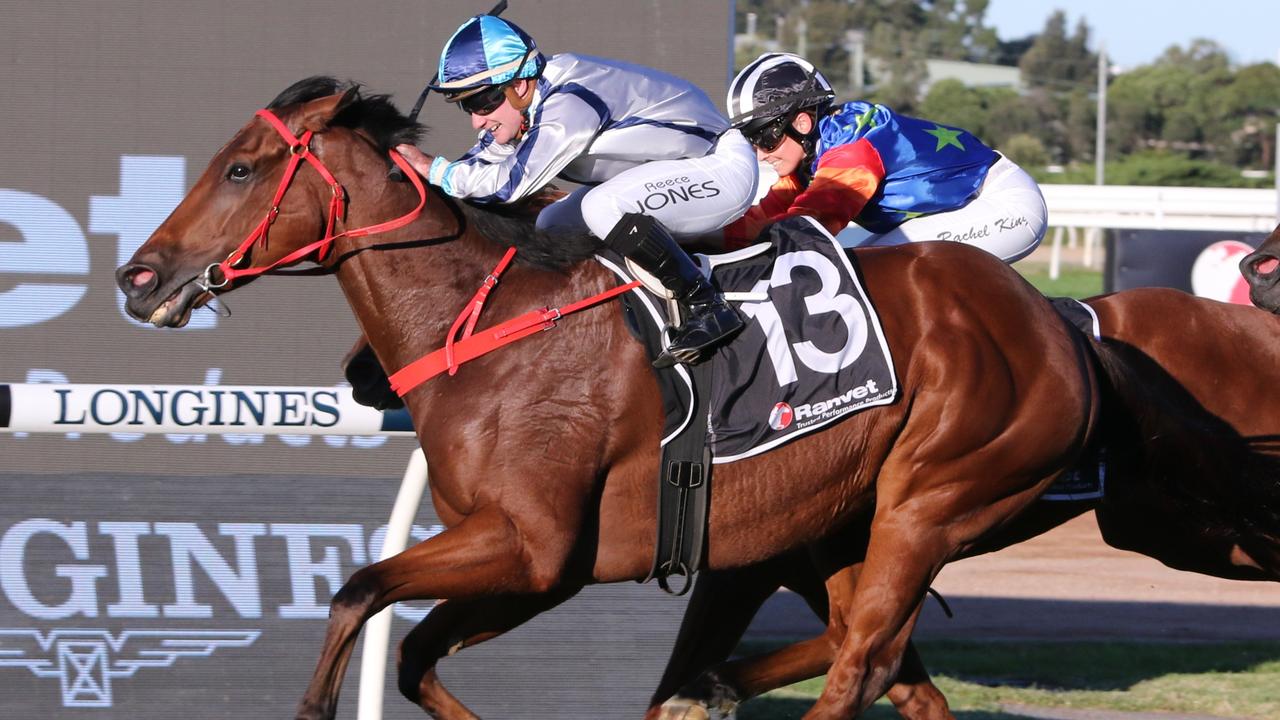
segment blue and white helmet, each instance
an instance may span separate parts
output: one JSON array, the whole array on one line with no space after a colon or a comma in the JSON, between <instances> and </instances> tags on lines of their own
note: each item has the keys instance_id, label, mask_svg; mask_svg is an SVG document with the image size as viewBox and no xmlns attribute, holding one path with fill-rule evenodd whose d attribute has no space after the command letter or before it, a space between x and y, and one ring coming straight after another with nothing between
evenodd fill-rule
<instances>
[{"instance_id":1,"label":"blue and white helmet","mask_svg":"<svg viewBox=\"0 0 1280 720\"><path fill-rule=\"evenodd\" d=\"M545 66L545 59L530 36L515 24L496 16L478 15L464 22L446 43L440 58L438 79L431 89L451 95L490 86L501 85L516 79L538 77Z\"/></svg>"}]
</instances>

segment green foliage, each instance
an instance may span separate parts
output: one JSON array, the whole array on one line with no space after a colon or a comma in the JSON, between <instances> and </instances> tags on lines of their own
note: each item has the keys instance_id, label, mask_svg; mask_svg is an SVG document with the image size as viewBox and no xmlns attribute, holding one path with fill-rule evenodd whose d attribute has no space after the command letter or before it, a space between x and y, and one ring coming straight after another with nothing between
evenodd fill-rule
<instances>
[{"instance_id":1,"label":"green foliage","mask_svg":"<svg viewBox=\"0 0 1280 720\"><path fill-rule=\"evenodd\" d=\"M1032 87L1047 87L1067 91L1085 84L1096 82L1096 55L1088 50L1088 28L1082 19L1071 36L1066 34L1066 17L1064 11L1056 10L1047 21L1045 27L1019 62L1025 82Z\"/></svg>"},{"instance_id":2,"label":"green foliage","mask_svg":"<svg viewBox=\"0 0 1280 720\"><path fill-rule=\"evenodd\" d=\"M1270 188L1276 186L1272 175L1255 178L1243 177L1238 167L1207 160L1193 159L1177 153L1148 151L1105 163L1104 182L1108 185L1154 185L1208 187ZM1095 180L1095 167L1091 164L1072 164L1060 172L1049 173L1044 167L1024 166L1040 184L1092 184Z\"/></svg>"},{"instance_id":3,"label":"green foliage","mask_svg":"<svg viewBox=\"0 0 1280 720\"><path fill-rule=\"evenodd\" d=\"M937 122L963 128L990 145L998 147L1014 135L1030 133L1041 123L1036 109L1010 88L981 88L969 87L954 79L947 79L933 85L919 106L919 114Z\"/></svg>"},{"instance_id":4,"label":"green foliage","mask_svg":"<svg viewBox=\"0 0 1280 720\"><path fill-rule=\"evenodd\" d=\"M1121 162L1106 164L1106 184L1121 185L1213 186L1224 187L1253 187L1257 182L1242 178L1238 169L1221 163L1191 158L1181 154L1165 152L1146 152L1125 157Z\"/></svg>"},{"instance_id":5,"label":"green foliage","mask_svg":"<svg viewBox=\"0 0 1280 720\"><path fill-rule=\"evenodd\" d=\"M1000 44L993 30L983 24L989 0L881 0L877 2L849 2L845 0L811 0L801 3L790 0L740 0L736 3L738 32L745 32L747 12L757 14L757 33L763 41L779 41L782 49L796 52L802 43L799 30L803 29L804 54L832 80L838 92L847 93L850 56L848 31L863 31L866 57L876 59L875 70L867 70L877 91L870 99L889 104L901 111L911 111L918 100L918 88L925 78L924 58L988 61L996 56ZM734 57L739 69L756 56L744 57Z\"/></svg>"},{"instance_id":6,"label":"green foliage","mask_svg":"<svg viewBox=\"0 0 1280 720\"><path fill-rule=\"evenodd\" d=\"M1020 166L1027 167L1036 167L1049 165L1050 159L1048 153L1040 139L1030 134L1023 133L1014 135L1004 142L998 145L997 149Z\"/></svg>"}]
</instances>

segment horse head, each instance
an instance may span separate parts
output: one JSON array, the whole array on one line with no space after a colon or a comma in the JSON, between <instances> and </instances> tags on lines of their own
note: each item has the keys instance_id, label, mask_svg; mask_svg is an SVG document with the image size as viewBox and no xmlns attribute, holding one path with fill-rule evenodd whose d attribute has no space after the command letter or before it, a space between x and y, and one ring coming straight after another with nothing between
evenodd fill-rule
<instances>
[{"instance_id":1,"label":"horse head","mask_svg":"<svg viewBox=\"0 0 1280 720\"><path fill-rule=\"evenodd\" d=\"M1241 272L1250 286L1250 299L1257 306L1275 313L1280 311L1280 225L1274 230L1256 251L1243 258L1239 266Z\"/></svg>"},{"instance_id":2,"label":"horse head","mask_svg":"<svg viewBox=\"0 0 1280 720\"><path fill-rule=\"evenodd\" d=\"M131 316L159 327L181 327L188 322L192 310L267 270L305 260L332 261L332 240L353 231L334 234L335 225L344 222L348 188L360 187L368 174L386 172L387 149L400 142L415 142L422 128L399 114L384 96L362 96L357 85L315 76L293 84L248 122L218 151L185 198L117 274L117 283L127 297L126 307ZM343 167L341 183L326 167Z\"/></svg>"}]
</instances>

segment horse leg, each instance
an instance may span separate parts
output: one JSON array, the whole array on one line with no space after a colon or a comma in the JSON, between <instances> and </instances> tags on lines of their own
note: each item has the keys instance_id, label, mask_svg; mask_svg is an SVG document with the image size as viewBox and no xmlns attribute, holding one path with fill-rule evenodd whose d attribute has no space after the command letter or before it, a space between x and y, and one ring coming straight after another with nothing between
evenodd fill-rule
<instances>
[{"instance_id":1,"label":"horse leg","mask_svg":"<svg viewBox=\"0 0 1280 720\"><path fill-rule=\"evenodd\" d=\"M660 714L652 709L647 717L653 720L699 720L710 717L711 709L727 713L746 700L790 684L821 675L830 667L836 649L843 640L846 632L843 622L837 614L826 618L828 594L835 596L833 603L845 603L844 596L851 596L860 568L857 563L832 575L824 589L818 568L812 563L788 557L784 566L788 575L786 585L806 599L819 617L827 619L828 625L823 635L764 654L722 663L710 669L660 708ZM908 644L902 667L888 695L901 716L909 720L953 720L945 696L932 684L913 644ZM738 589L721 582L717 590L728 592ZM707 623L718 624L715 614L706 614ZM695 618L686 613L686 623Z\"/></svg>"},{"instance_id":2,"label":"horse leg","mask_svg":"<svg viewBox=\"0 0 1280 720\"><path fill-rule=\"evenodd\" d=\"M657 718L663 702L691 683L710 667L726 660L736 647L751 621L763 604L781 585L789 563L806 562L802 554L796 553L747 567L729 570L710 570L699 573L683 617L682 623L662 678L652 696L647 717Z\"/></svg>"},{"instance_id":3,"label":"horse leg","mask_svg":"<svg viewBox=\"0 0 1280 720\"><path fill-rule=\"evenodd\" d=\"M901 661L886 694L898 712L905 720L954 720L945 696L932 682L916 648L910 638L910 627L914 625L914 616L906 631L906 638ZM831 574L826 583L827 596L832 608L824 638L826 651L821 658L813 657L810 661L824 660L829 667L838 648L842 646L848 635L848 615L843 610L853 606L864 563L859 562ZM834 557L826 558L826 562L840 562L838 551ZM827 548L818 545L817 550L820 557ZM787 680L794 683L802 678ZM917 605L917 614L922 602Z\"/></svg>"},{"instance_id":4,"label":"horse leg","mask_svg":"<svg viewBox=\"0 0 1280 720\"><path fill-rule=\"evenodd\" d=\"M496 507L487 507L465 518L459 524L391 558L377 562L354 573L333 598L323 647L312 679L298 707L297 720L332 720L335 714L341 685L359 630L367 619L382 609L397 601L519 593L548 593L557 584L559 567L546 567L538 574L527 557L537 557L542 561L567 558L570 548L536 548L545 552L534 553L511 517Z\"/></svg>"},{"instance_id":5,"label":"horse leg","mask_svg":"<svg viewBox=\"0 0 1280 720\"><path fill-rule=\"evenodd\" d=\"M884 491L880 494L861 571L851 585L851 573L836 573L828 583L832 620L828 627L845 626L846 632L828 672L826 684L817 702L805 716L805 720L840 720L857 716L888 690L896 680L928 587L944 564L1028 506L1053 477L982 488L988 492L975 493L973 484L939 482L934 493L920 492L928 481L917 472L911 474L912 484L884 484L883 478L900 476L888 462L881 474ZM963 462L932 469L952 477L969 477L979 471ZM986 495L991 491L1002 493L994 498Z\"/></svg>"},{"instance_id":6,"label":"horse leg","mask_svg":"<svg viewBox=\"0 0 1280 720\"><path fill-rule=\"evenodd\" d=\"M817 702L804 716L805 720L842 720L855 717L889 689L899 671L915 620L920 610L927 585L941 567L947 545L934 533L914 537L908 523L907 532L874 530L865 565L852 593L830 592L833 619L828 630L844 625L845 633L833 657L824 688Z\"/></svg>"},{"instance_id":7,"label":"horse leg","mask_svg":"<svg viewBox=\"0 0 1280 720\"><path fill-rule=\"evenodd\" d=\"M440 681L435 667L439 659L498 636L515 628L533 617L562 603L577 593L582 586L569 586L546 594L486 597L442 601L407 635L400 645L398 657L398 686L403 695L438 720L478 720L477 716L451 694Z\"/></svg>"},{"instance_id":8,"label":"horse leg","mask_svg":"<svg viewBox=\"0 0 1280 720\"><path fill-rule=\"evenodd\" d=\"M945 697L932 681L913 642L908 641L899 671L893 685L888 689L887 696L900 715L907 720L955 720Z\"/></svg>"}]
</instances>

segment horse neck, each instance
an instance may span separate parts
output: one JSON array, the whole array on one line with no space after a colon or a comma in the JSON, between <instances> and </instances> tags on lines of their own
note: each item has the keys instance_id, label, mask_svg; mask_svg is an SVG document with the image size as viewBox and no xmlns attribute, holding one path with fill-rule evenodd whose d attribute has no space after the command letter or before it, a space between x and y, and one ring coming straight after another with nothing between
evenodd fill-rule
<instances>
[{"instance_id":1,"label":"horse neck","mask_svg":"<svg viewBox=\"0 0 1280 720\"><path fill-rule=\"evenodd\" d=\"M338 241L333 251L336 257L344 257L335 274L362 330L384 363L400 367L443 342L451 323L501 256L500 248L468 230L459 235L459 216L440 196L428 190L426 204L418 218L406 226L388 233ZM410 212L419 200L412 184L391 182L385 178L385 165L379 164L373 171L354 175L348 187L350 209L345 223L349 229L383 222Z\"/></svg>"}]
</instances>

